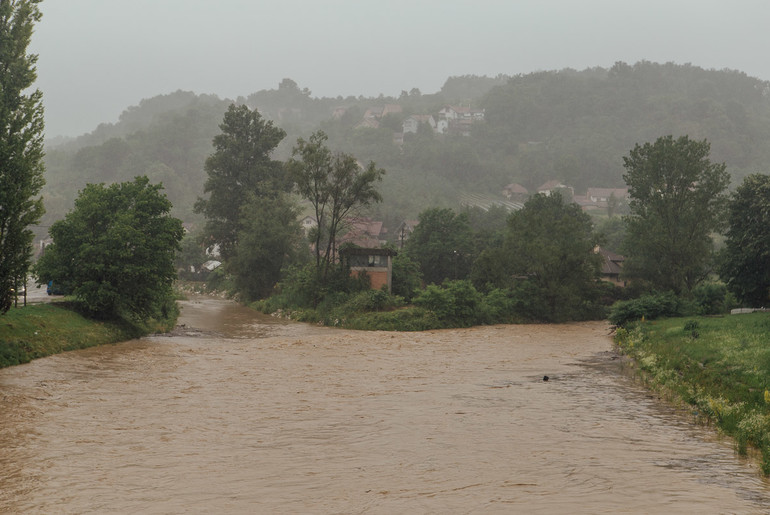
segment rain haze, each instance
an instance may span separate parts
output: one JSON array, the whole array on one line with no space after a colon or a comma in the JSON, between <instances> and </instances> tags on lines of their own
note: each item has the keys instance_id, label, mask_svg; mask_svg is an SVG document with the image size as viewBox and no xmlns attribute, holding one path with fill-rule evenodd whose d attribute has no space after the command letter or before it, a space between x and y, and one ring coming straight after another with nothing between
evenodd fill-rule
<instances>
[{"instance_id":1,"label":"rain haze","mask_svg":"<svg viewBox=\"0 0 770 515\"><path fill-rule=\"evenodd\" d=\"M283 78L290 78L317 97L398 95L415 87L428 94L439 91L448 77L462 75L512 75L567 68L609 67L618 60L631 64L643 60L738 70L763 80L770 80L770 62L765 55L770 45L770 3L765 0L722 1L708 0L675 1L565 0L409 0L289 0L275 1L217 0L45 0L41 5L43 18L38 25L29 51L39 54L37 86L44 92L47 136L73 136L92 131L99 123L115 123L123 110L141 100L181 89L233 99L261 90L275 88Z\"/></svg>"}]
</instances>

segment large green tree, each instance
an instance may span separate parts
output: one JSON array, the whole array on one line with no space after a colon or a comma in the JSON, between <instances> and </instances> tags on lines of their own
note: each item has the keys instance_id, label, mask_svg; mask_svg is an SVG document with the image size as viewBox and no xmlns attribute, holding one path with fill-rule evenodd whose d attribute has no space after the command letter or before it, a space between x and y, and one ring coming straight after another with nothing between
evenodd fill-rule
<instances>
[{"instance_id":1,"label":"large green tree","mask_svg":"<svg viewBox=\"0 0 770 515\"><path fill-rule=\"evenodd\" d=\"M238 235L244 228L244 222L241 216L243 206L252 198L273 197L279 191L285 190L291 186L285 179L281 162L272 159L271 155L286 133L272 122L263 118L257 110L251 110L245 105L233 105L229 106L220 128L222 132L213 138L214 152L205 160L205 170L208 177L204 186L204 193L209 193L208 198L199 199L195 207L196 212L204 214L207 220L205 233L210 237L209 243L219 245L221 254L225 261L233 254L238 242Z\"/></svg>"},{"instance_id":2,"label":"large green tree","mask_svg":"<svg viewBox=\"0 0 770 515\"><path fill-rule=\"evenodd\" d=\"M736 298L747 305L757 307L770 304L770 175L755 174L747 177L734 193L729 203L728 227L720 270L720 275Z\"/></svg>"},{"instance_id":3,"label":"large green tree","mask_svg":"<svg viewBox=\"0 0 770 515\"><path fill-rule=\"evenodd\" d=\"M254 197L242 207L241 217L244 221L238 244L226 268L234 277L237 290L249 301L269 296L281 276L282 269L287 265L301 260L303 256L307 259L307 245L301 245L305 238L298 220L299 209L288 195L282 194L272 198L261 199Z\"/></svg>"},{"instance_id":4,"label":"large green tree","mask_svg":"<svg viewBox=\"0 0 770 515\"><path fill-rule=\"evenodd\" d=\"M713 252L712 233L720 227L729 179L724 164L714 164L709 160L710 146L707 141L694 141L685 136L675 139L671 136L660 137L655 143L637 144L624 159L625 173L623 177L629 187L630 203L630 214L626 217L627 231L624 247L624 272L629 279L639 280L653 288L688 295L711 271Z\"/></svg>"},{"instance_id":5,"label":"large green tree","mask_svg":"<svg viewBox=\"0 0 770 515\"><path fill-rule=\"evenodd\" d=\"M590 317L595 314L593 306L597 290L600 268L600 258L594 251L596 241L590 216L583 212L577 204L565 202L559 193L548 196L539 194L532 197L526 202L523 209L513 213L509 219L503 250L498 256L502 259L501 268L507 272L507 280L516 287L519 293L520 308L527 317L545 321L556 322Z\"/></svg>"},{"instance_id":6,"label":"large green tree","mask_svg":"<svg viewBox=\"0 0 770 515\"><path fill-rule=\"evenodd\" d=\"M142 320L161 315L173 300L171 288L176 275L174 259L183 235L182 221L170 216L171 203L161 191L162 186L150 184L148 177L137 177L134 181L114 184L109 186L89 184L80 192L73 209L64 219L53 224L50 230L54 243L48 247L36 266L37 277L42 281L51 281L67 286L88 311L99 318L127 317Z\"/></svg>"},{"instance_id":7,"label":"large green tree","mask_svg":"<svg viewBox=\"0 0 770 515\"><path fill-rule=\"evenodd\" d=\"M464 212L459 214L448 208L428 208L418 215L418 224L406 242L404 248L406 254L419 264L423 279L426 283L440 284L446 280L467 279L475 252L472 231L470 227L468 214Z\"/></svg>"},{"instance_id":8,"label":"large green tree","mask_svg":"<svg viewBox=\"0 0 770 515\"><path fill-rule=\"evenodd\" d=\"M33 234L29 226L38 222L44 211L42 198L35 199L44 184L43 143L43 116L42 93L38 90L29 90L36 79L36 67L37 56L27 53L34 25L41 17L37 0L0 0L0 313L4 313L11 307L15 294L13 290L26 282L27 273L31 263Z\"/></svg>"},{"instance_id":9,"label":"large green tree","mask_svg":"<svg viewBox=\"0 0 770 515\"><path fill-rule=\"evenodd\" d=\"M333 152L326 146L327 136L323 131L315 131L307 141L299 137L293 152L293 157L287 164L287 168L299 194L312 205L317 226L314 236L316 267L320 277L326 278L336 256L337 237L343 226L345 219L358 209L381 201L382 197L375 185L381 181L385 171L376 167L375 162L370 162L365 168L360 165L354 156L341 152Z\"/></svg>"}]
</instances>

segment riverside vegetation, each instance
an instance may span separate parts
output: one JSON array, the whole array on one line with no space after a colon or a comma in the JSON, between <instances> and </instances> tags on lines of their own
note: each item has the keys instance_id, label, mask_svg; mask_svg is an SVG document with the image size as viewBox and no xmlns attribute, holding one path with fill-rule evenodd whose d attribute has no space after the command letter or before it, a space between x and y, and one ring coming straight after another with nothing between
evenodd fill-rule
<instances>
[{"instance_id":1,"label":"riverside vegetation","mask_svg":"<svg viewBox=\"0 0 770 515\"><path fill-rule=\"evenodd\" d=\"M171 310L165 320L132 321L127 319L99 321L83 316L77 309L77 305L67 302L57 302L31 305L21 308L11 308L0 320L0 368L26 363L32 360L66 351L125 341L150 333L168 331L174 327L179 309Z\"/></svg>"},{"instance_id":2,"label":"riverside vegetation","mask_svg":"<svg viewBox=\"0 0 770 515\"><path fill-rule=\"evenodd\" d=\"M712 424L725 434L733 438L738 454L745 455L752 449L759 451L762 474L770 476L770 378L767 373L770 363L770 349L767 335L770 331L770 315L764 311L755 313L727 316L701 316L647 319L627 323L616 330L615 341L622 352L633 358L645 384L675 401L688 406L701 421Z\"/></svg>"}]
</instances>

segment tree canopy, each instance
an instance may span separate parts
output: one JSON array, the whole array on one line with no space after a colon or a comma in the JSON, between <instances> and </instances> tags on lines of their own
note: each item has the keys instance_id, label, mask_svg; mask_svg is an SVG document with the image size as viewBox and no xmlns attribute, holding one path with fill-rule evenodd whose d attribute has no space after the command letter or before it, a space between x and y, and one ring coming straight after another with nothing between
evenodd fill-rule
<instances>
[{"instance_id":1,"label":"tree canopy","mask_svg":"<svg viewBox=\"0 0 770 515\"><path fill-rule=\"evenodd\" d=\"M440 284L446 280L454 280L468 276L473 258L475 254L472 231L470 227L468 214L464 212L459 214L448 208L429 208L418 214L419 223L406 241L404 248L406 254L413 260L419 264L423 279L426 283Z\"/></svg>"},{"instance_id":2,"label":"tree canopy","mask_svg":"<svg viewBox=\"0 0 770 515\"><path fill-rule=\"evenodd\" d=\"M243 226L238 236L238 244L226 265L227 270L233 274L236 283L235 289L241 293L246 300L260 299L269 296L280 279L282 270L286 265L300 261L307 255L306 241L298 220L299 209L288 195L281 194L271 198L261 198L253 197L240 209Z\"/></svg>"},{"instance_id":3,"label":"tree canopy","mask_svg":"<svg viewBox=\"0 0 770 515\"><path fill-rule=\"evenodd\" d=\"M326 276L336 256L338 235L345 219L357 209L381 201L382 197L376 187L386 172L378 168L374 162L370 162L364 169L353 156L347 153L330 151L326 145L327 137L323 131L317 131L310 136L309 140L299 139L293 151L293 157L287 164L287 168L299 194L312 205L317 226L314 239L316 267L322 277Z\"/></svg>"},{"instance_id":4,"label":"tree canopy","mask_svg":"<svg viewBox=\"0 0 770 515\"><path fill-rule=\"evenodd\" d=\"M74 209L49 229L54 241L36 264L36 273L40 281L50 281L67 286L78 301L92 314L102 318L125 317L142 320L161 315L173 301L171 287L176 275L174 259L184 232L181 221L168 215L172 205L161 191L162 186L150 184L148 177L137 177L134 181L114 184L109 186L88 184L76 200Z\"/></svg>"},{"instance_id":5,"label":"tree canopy","mask_svg":"<svg viewBox=\"0 0 770 515\"><path fill-rule=\"evenodd\" d=\"M290 185L284 179L282 164L272 159L271 154L287 133L263 118L257 110L251 110L245 105L237 106L233 104L228 109L220 126L222 132L213 138L214 152L205 160L205 167L208 177L204 186L204 192L209 194L208 198L200 198L196 204L196 210L207 218L206 232L211 238L210 244L219 244L221 255L227 259L236 248L239 234L244 226L241 217L241 210L251 196L262 197L272 197L277 191L287 190Z\"/></svg>"},{"instance_id":6,"label":"tree canopy","mask_svg":"<svg viewBox=\"0 0 770 515\"><path fill-rule=\"evenodd\" d=\"M7 312L13 302L16 288L25 285L28 271L31 263L33 234L29 226L37 223L44 212L42 198L36 198L44 185L43 142L43 116L42 93L38 90L29 90L36 79L36 67L37 56L27 53L34 25L41 17L37 0L0 1L0 314Z\"/></svg>"},{"instance_id":7,"label":"tree canopy","mask_svg":"<svg viewBox=\"0 0 770 515\"><path fill-rule=\"evenodd\" d=\"M624 272L628 278L642 282L661 291L671 290L678 294L689 294L711 271L713 252L712 232L719 229L729 180L724 164L714 164L709 160L710 146L707 141L694 141L685 136L674 139L672 135L656 139L655 143L637 144L624 159L624 178L629 187L630 213L625 219L627 228L624 251L626 258Z\"/></svg>"},{"instance_id":8,"label":"tree canopy","mask_svg":"<svg viewBox=\"0 0 770 515\"><path fill-rule=\"evenodd\" d=\"M566 203L559 193L548 196L539 194L530 198L521 210L513 213L510 218L501 256L503 260L502 266L508 273L513 285L519 290L520 310L532 319L554 322L589 317L595 315L591 304L596 294L600 268L599 256L594 252L596 241L590 216L585 213L575 203Z\"/></svg>"},{"instance_id":9,"label":"tree canopy","mask_svg":"<svg viewBox=\"0 0 770 515\"><path fill-rule=\"evenodd\" d=\"M750 307L768 306L770 299L770 175L754 174L747 177L732 195L729 204L728 227L720 271L720 275L736 298Z\"/></svg>"}]
</instances>

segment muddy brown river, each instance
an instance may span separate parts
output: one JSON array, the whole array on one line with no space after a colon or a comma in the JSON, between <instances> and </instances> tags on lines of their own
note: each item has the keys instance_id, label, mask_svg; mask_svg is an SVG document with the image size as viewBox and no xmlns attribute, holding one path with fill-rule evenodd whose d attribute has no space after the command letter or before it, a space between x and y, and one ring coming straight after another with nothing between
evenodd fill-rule
<instances>
[{"instance_id":1,"label":"muddy brown river","mask_svg":"<svg viewBox=\"0 0 770 515\"><path fill-rule=\"evenodd\" d=\"M198 298L183 303L182 327L170 336L156 336L130 342L62 354L0 371L0 513L316 513L320 514L473 513L770 513L770 486L752 461L736 456L731 443L649 395L622 372L605 324L498 326L417 333L353 332L277 320L220 299Z\"/></svg>"}]
</instances>

